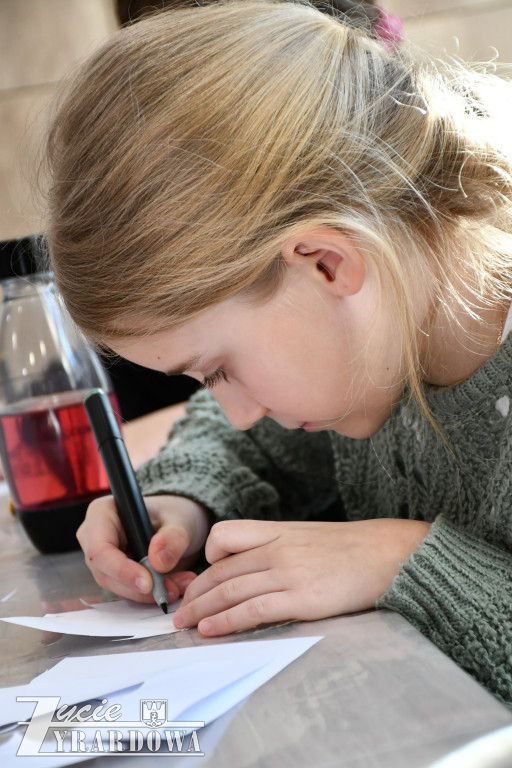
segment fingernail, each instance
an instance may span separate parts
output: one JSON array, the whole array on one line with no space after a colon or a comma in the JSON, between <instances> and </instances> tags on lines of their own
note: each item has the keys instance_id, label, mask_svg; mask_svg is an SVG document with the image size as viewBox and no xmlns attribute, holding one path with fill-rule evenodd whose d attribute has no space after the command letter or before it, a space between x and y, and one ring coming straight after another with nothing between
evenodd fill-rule
<instances>
[{"instance_id":1,"label":"fingernail","mask_svg":"<svg viewBox=\"0 0 512 768\"><path fill-rule=\"evenodd\" d=\"M173 555L169 549L165 548L158 552L157 556L160 563L160 567L168 571L174 564L175 559Z\"/></svg>"},{"instance_id":2,"label":"fingernail","mask_svg":"<svg viewBox=\"0 0 512 768\"><path fill-rule=\"evenodd\" d=\"M211 622L207 619L202 621L198 624L198 628L201 634L207 634L211 631L212 627L212 626Z\"/></svg>"},{"instance_id":3,"label":"fingernail","mask_svg":"<svg viewBox=\"0 0 512 768\"><path fill-rule=\"evenodd\" d=\"M143 577L137 577L135 581L135 585L138 590L143 593L148 593L152 590L152 585L149 580Z\"/></svg>"}]
</instances>

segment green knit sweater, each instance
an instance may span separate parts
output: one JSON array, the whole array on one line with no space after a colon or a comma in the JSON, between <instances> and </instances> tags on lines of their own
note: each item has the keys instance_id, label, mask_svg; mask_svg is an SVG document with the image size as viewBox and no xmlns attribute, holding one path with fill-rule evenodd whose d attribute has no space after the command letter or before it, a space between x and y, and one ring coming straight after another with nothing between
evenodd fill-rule
<instances>
[{"instance_id":1,"label":"green knit sweater","mask_svg":"<svg viewBox=\"0 0 512 768\"><path fill-rule=\"evenodd\" d=\"M446 440L439 436L413 401L399 406L384 427L371 438L356 441L333 432L310 433L286 430L266 418L244 433L232 428L209 393L200 392L190 400L187 415L175 425L169 440L160 453L141 468L138 474L144 494L175 493L196 499L219 516L236 506L246 517L272 519L314 519L320 517L341 497L348 520L382 517L414 518L434 523L418 550L406 560L388 592L377 603L400 613L502 701L512 707L512 408L512 332L494 355L466 381L448 390L428 392L429 407Z\"/></svg>"}]
</instances>

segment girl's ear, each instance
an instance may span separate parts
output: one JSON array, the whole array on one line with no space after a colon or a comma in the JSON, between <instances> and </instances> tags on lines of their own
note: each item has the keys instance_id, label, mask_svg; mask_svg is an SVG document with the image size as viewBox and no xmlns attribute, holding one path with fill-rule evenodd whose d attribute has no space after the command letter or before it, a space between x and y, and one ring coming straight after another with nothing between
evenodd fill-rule
<instances>
[{"instance_id":1,"label":"girl's ear","mask_svg":"<svg viewBox=\"0 0 512 768\"><path fill-rule=\"evenodd\" d=\"M362 288L366 274L366 264L364 258L351 239L339 231L328 227L320 227L310 229L291 237L285 243L281 251L283 259L289 268L301 269L312 279L333 291L339 296L347 296L356 294Z\"/></svg>"}]
</instances>

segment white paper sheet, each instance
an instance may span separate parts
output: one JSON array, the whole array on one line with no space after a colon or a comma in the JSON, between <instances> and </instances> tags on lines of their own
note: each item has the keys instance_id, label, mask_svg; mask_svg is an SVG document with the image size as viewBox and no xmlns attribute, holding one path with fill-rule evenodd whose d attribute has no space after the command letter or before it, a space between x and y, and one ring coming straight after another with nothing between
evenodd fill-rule
<instances>
[{"instance_id":1,"label":"white paper sheet","mask_svg":"<svg viewBox=\"0 0 512 768\"><path fill-rule=\"evenodd\" d=\"M175 715L167 714L168 719L182 722L199 721L207 725L220 717L246 698L302 654L320 638L299 638L289 641L273 641L277 643L284 643L285 647L274 646L265 648L265 655L272 659L262 666L253 671L239 677L233 668L228 672L221 670L222 683L219 688L208 695L203 696L184 710L178 701L168 700L168 708L172 714L172 707L176 706ZM120 692L116 699L122 706L123 719L139 718L140 700L161 700L162 680L152 678L135 691ZM190 669L178 680L173 676L169 683L184 692L184 686L188 686L190 678ZM128 728L119 728L125 738L128 739ZM252 648L244 649L243 654L252 653ZM226 659L226 670L233 664ZM194 668L195 674L201 675L201 670ZM239 660L234 660L236 666L241 669ZM211 673L212 669L211 665L207 665L209 669L207 674ZM90 739L86 739L85 743L90 745ZM261 648L257 655L261 659ZM164 728L159 730L163 734Z\"/></svg>"},{"instance_id":2,"label":"white paper sheet","mask_svg":"<svg viewBox=\"0 0 512 768\"><path fill-rule=\"evenodd\" d=\"M41 617L22 616L18 617L0 617L3 621L41 630L59 633L91 636L114 637L124 637L134 639L167 634L179 631L174 625L172 615L177 609L179 601L170 605L168 614L164 615L159 606L123 600L95 604L82 610L48 614Z\"/></svg>"},{"instance_id":3,"label":"white paper sheet","mask_svg":"<svg viewBox=\"0 0 512 768\"><path fill-rule=\"evenodd\" d=\"M161 688L141 698L164 698L169 701L168 708L173 718L196 702L236 680L280 658L282 654L308 647L318 640L308 638L306 644L300 639L223 643L187 648L78 657L67 657L26 685L0 689L0 726L16 721L28 719L33 711L33 704L16 702L16 696L58 695L63 703L72 704L95 698L101 698L137 685L151 685Z\"/></svg>"},{"instance_id":4,"label":"white paper sheet","mask_svg":"<svg viewBox=\"0 0 512 768\"><path fill-rule=\"evenodd\" d=\"M321 638L312 637L259 641L223 643L180 649L66 658L25 686L0 690L0 725L30 718L34 704L16 702L16 696L60 696L60 703L69 705L93 699L107 698L110 704L121 704L123 722L134 722L140 720L140 700L165 700L167 704L167 720L212 722L237 704L282 669L300 656ZM14 757L23 734L18 730L0 748L0 763L3 768L11 765L20 768L34 764L35 758ZM56 765L64 765L81 760L75 757L37 757L37 762L46 768Z\"/></svg>"},{"instance_id":5,"label":"white paper sheet","mask_svg":"<svg viewBox=\"0 0 512 768\"><path fill-rule=\"evenodd\" d=\"M506 726L481 737L457 749L429 766L429 768L497 768L512 765L512 726Z\"/></svg>"}]
</instances>

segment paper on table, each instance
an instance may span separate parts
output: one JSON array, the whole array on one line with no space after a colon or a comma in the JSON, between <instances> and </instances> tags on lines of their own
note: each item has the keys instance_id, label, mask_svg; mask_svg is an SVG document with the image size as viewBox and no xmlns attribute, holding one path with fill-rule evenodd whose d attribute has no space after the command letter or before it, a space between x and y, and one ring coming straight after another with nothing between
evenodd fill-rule
<instances>
[{"instance_id":1,"label":"paper on table","mask_svg":"<svg viewBox=\"0 0 512 768\"><path fill-rule=\"evenodd\" d=\"M135 639L172 633L178 631L173 622L171 614L177 610L180 601L170 604L168 615L164 615L160 607L152 604L146 604L123 600L96 604L82 610L61 613L47 614L42 617L23 616L19 617L0 617L3 621L37 629L66 634L109 637L123 637Z\"/></svg>"},{"instance_id":2,"label":"paper on table","mask_svg":"<svg viewBox=\"0 0 512 768\"><path fill-rule=\"evenodd\" d=\"M122 722L134 722L140 720L140 700L165 700L167 704L167 720L211 722L232 708L274 675L301 655L322 638L313 637L260 641L237 642L180 649L74 658L67 658L39 676L26 686L0 691L0 724L18 720L29 719L34 704L15 702L16 695L32 696L59 695L61 703L72 704L95 698L108 698L110 704L116 703L122 705ZM21 733L17 732L9 741L0 746L2 766L9 764L24 768L23 758L13 758L21 740ZM45 766L62 765L62 754L53 764L50 756L41 759ZM132 687L138 677L141 684ZM70 756L69 763L76 759Z\"/></svg>"},{"instance_id":3,"label":"paper on table","mask_svg":"<svg viewBox=\"0 0 512 768\"><path fill-rule=\"evenodd\" d=\"M163 664L157 674L147 679L137 691L137 696L119 694L118 699L123 705L123 720L139 720L139 699L156 700L163 699L167 701L168 720L205 720L198 716L202 702L209 698L224 697L224 693L234 684L245 680L254 673L261 672L271 665L275 669L267 680L319 641L321 637L308 637L260 641L238 642L167 651L166 653L180 655L179 659L173 659L172 668ZM222 713L228 709L262 684L263 678L256 685L245 688L243 694L234 700L229 696L228 705L222 707ZM189 716L194 708L194 717Z\"/></svg>"},{"instance_id":4,"label":"paper on table","mask_svg":"<svg viewBox=\"0 0 512 768\"><path fill-rule=\"evenodd\" d=\"M283 652L276 655L273 661L226 686L215 695L211 695L181 712L179 716L181 720L188 721L200 720L208 723L220 717L239 702L243 700L282 670L320 640L322 637L312 637L308 638L298 638L287 640L288 647Z\"/></svg>"},{"instance_id":5,"label":"paper on table","mask_svg":"<svg viewBox=\"0 0 512 768\"><path fill-rule=\"evenodd\" d=\"M160 701L164 698L167 702L167 720L178 722L203 722L207 725L223 715L246 698L257 689L300 656L321 638L317 637L274 641L265 641L241 644L250 648L224 647L227 653L223 662L215 661L223 667L217 677L220 681L219 685L210 685L211 693L206 695L206 681L202 679L205 672L209 675L213 673L212 664L199 665L204 669L193 667L195 680L201 678L201 686L203 690L190 691L186 689L190 685L192 668L181 670L178 675L156 677L149 680L135 691L118 692L115 701L122 706L123 721L138 721L140 714L140 700ZM255 652L254 670L242 675L236 674L233 665L241 671L240 658ZM129 739L129 728L116 725L116 730L120 732L124 740ZM88 732L84 741L86 745L91 743L92 732ZM258 661L262 661L266 655L268 662L260 667ZM166 725L156 729L164 736ZM193 701L190 706L184 708L182 703ZM162 689L167 689L167 694L162 696ZM246 657L246 669L250 668ZM240 652L233 657L235 649Z\"/></svg>"},{"instance_id":6,"label":"paper on table","mask_svg":"<svg viewBox=\"0 0 512 768\"><path fill-rule=\"evenodd\" d=\"M137 685L152 685L160 688L147 698L166 698L170 716L176 716L196 702L244 676L284 656L299 655L321 638L304 638L227 643L186 648L124 653L83 657L68 657L35 678L27 685L0 689L0 726L29 718L35 705L16 701L17 696L59 695L62 703L70 705L95 698L101 698ZM177 683L183 677L183 686Z\"/></svg>"}]
</instances>

